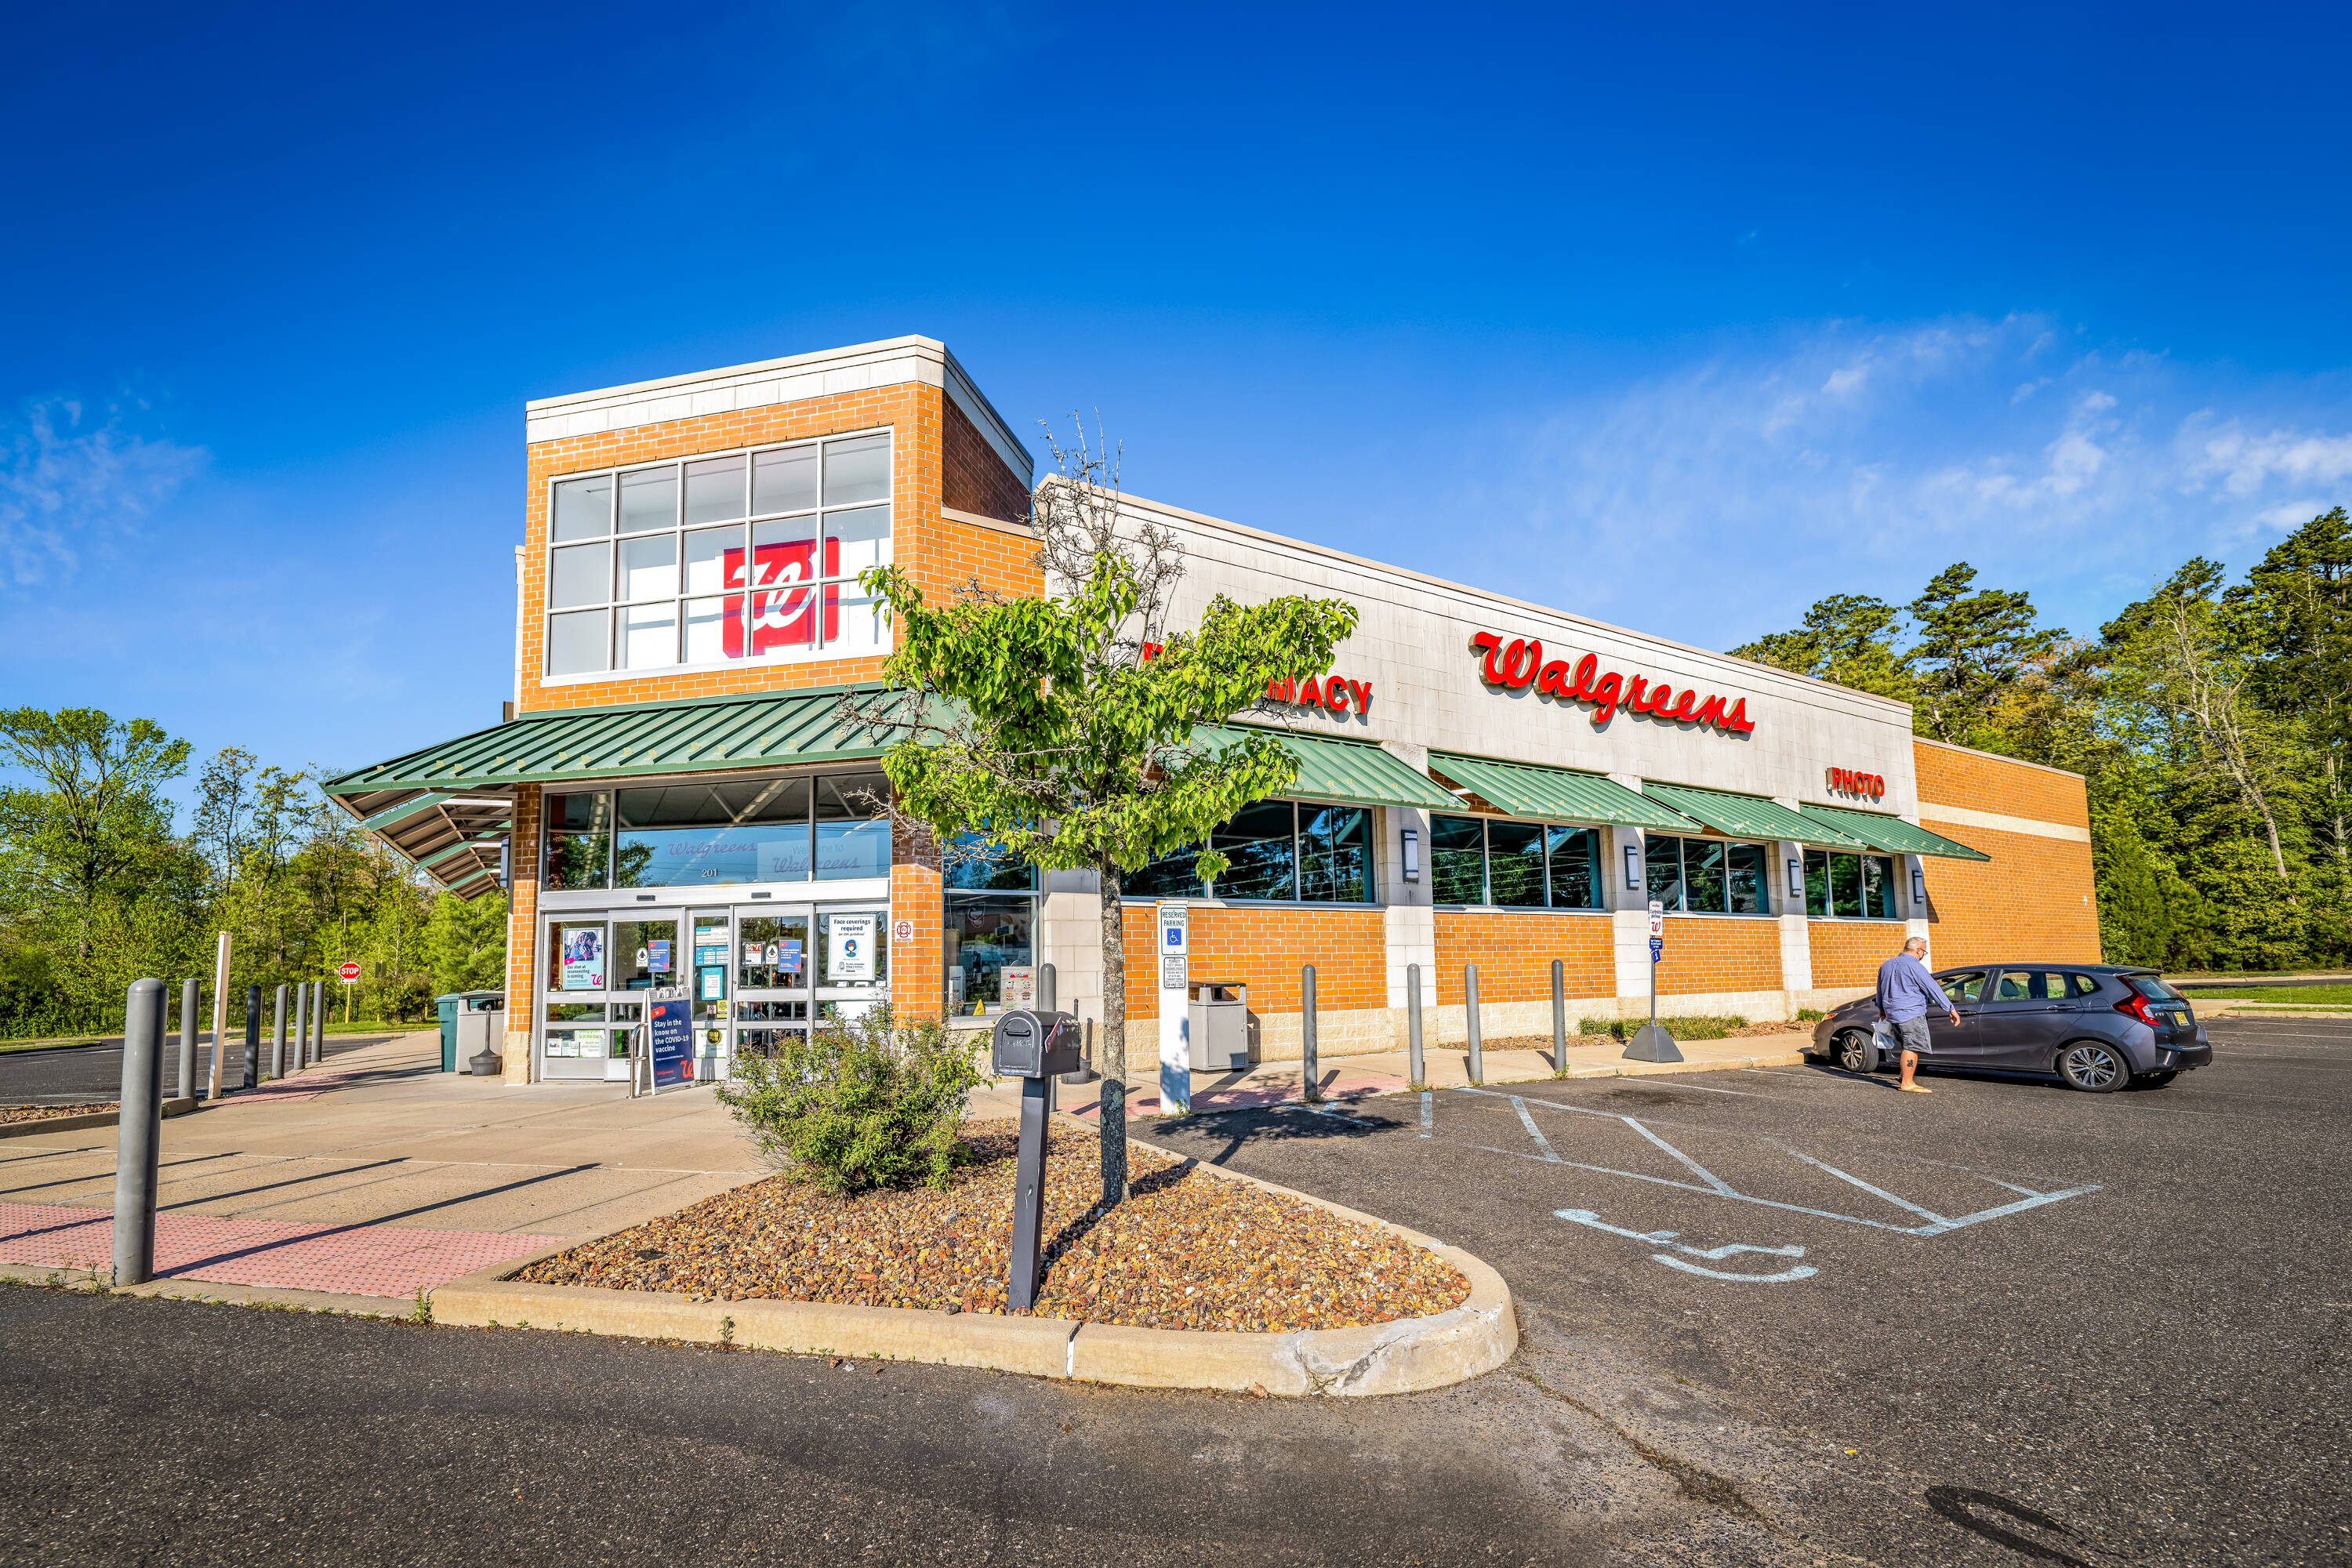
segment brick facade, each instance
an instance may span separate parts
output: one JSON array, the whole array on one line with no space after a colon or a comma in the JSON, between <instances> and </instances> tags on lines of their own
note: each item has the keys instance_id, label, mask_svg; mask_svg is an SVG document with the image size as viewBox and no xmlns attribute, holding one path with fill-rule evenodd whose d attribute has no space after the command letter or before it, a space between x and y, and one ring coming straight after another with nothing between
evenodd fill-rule
<instances>
[{"instance_id":1,"label":"brick facade","mask_svg":"<svg viewBox=\"0 0 2352 1568\"><path fill-rule=\"evenodd\" d=\"M1378 910L1192 906L1189 914L1190 973L1195 980L1247 982L1250 1010L1257 1015L1296 1015L1302 1010L1300 966L1311 963L1317 967L1318 1013L1386 1007L1383 918ZM1126 904L1121 927L1128 968L1126 989L1129 1019L1158 1019L1160 997L1152 905Z\"/></svg>"},{"instance_id":2,"label":"brick facade","mask_svg":"<svg viewBox=\"0 0 2352 1568\"><path fill-rule=\"evenodd\" d=\"M1923 740L1916 742L1922 824L1993 857L1989 863L1930 858L1925 862L1932 961L1939 966L2006 958L2097 962L2101 957L2085 782L2077 774ZM2008 827L1937 816L1937 806L2013 820Z\"/></svg>"},{"instance_id":3,"label":"brick facade","mask_svg":"<svg viewBox=\"0 0 2352 1568\"><path fill-rule=\"evenodd\" d=\"M530 1060L529 1030L536 988L536 924L541 868L540 846L544 796L541 786L526 784L516 786L509 865L509 915L506 955L505 1015L507 1022L504 1069L508 1082L530 1082Z\"/></svg>"},{"instance_id":4,"label":"brick facade","mask_svg":"<svg viewBox=\"0 0 2352 1568\"><path fill-rule=\"evenodd\" d=\"M890 887L889 985L892 1008L905 1017L939 1018L945 1013L943 881L937 848L928 835L911 833L902 826L895 827ZM895 929L902 920L912 926L910 936L901 941Z\"/></svg>"},{"instance_id":5,"label":"brick facade","mask_svg":"<svg viewBox=\"0 0 2352 1568\"><path fill-rule=\"evenodd\" d=\"M1668 915L1664 922L1664 958L1657 967L1656 985L1660 995L1778 991L1782 985L1778 921L1760 918Z\"/></svg>"},{"instance_id":6,"label":"brick facade","mask_svg":"<svg viewBox=\"0 0 2352 1568\"><path fill-rule=\"evenodd\" d=\"M1590 916L1454 910L1435 911L1435 973L1423 994L1428 1005L1461 1005L1465 1001L1465 964L1477 963L1482 1004L1549 999L1549 964L1556 959L1563 961L1565 994L1569 999L1613 996L1616 988L1611 921L1604 913Z\"/></svg>"},{"instance_id":7,"label":"brick facade","mask_svg":"<svg viewBox=\"0 0 2352 1568\"><path fill-rule=\"evenodd\" d=\"M1808 922L1813 984L1816 988L1868 988L1874 985L1878 967L1900 951L1909 933L1905 922L1853 920L1812 920ZM1931 936L1931 961L1938 965L1948 962L1939 943Z\"/></svg>"},{"instance_id":8,"label":"brick facade","mask_svg":"<svg viewBox=\"0 0 2352 1568\"><path fill-rule=\"evenodd\" d=\"M942 503L947 508L1013 523L1024 523L1029 515L1030 494L952 399L943 401L942 453L943 457Z\"/></svg>"}]
</instances>

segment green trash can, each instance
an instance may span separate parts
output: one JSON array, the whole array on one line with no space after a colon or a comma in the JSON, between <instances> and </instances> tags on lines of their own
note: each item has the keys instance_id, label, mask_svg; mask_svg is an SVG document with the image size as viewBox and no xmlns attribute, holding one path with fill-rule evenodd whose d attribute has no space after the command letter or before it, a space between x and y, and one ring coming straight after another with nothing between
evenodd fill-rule
<instances>
[{"instance_id":1,"label":"green trash can","mask_svg":"<svg viewBox=\"0 0 2352 1568\"><path fill-rule=\"evenodd\" d=\"M475 991L445 994L436 997L441 1037L441 1071L454 1073L460 1070L457 1057L457 1016L462 1011L491 1011L503 1003L503 992Z\"/></svg>"}]
</instances>

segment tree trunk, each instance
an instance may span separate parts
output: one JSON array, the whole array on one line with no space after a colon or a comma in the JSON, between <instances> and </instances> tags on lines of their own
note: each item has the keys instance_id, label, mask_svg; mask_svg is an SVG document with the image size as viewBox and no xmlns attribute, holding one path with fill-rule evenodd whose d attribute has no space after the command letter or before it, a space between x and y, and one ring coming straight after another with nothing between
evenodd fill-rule
<instances>
[{"instance_id":1,"label":"tree trunk","mask_svg":"<svg viewBox=\"0 0 2352 1568\"><path fill-rule=\"evenodd\" d=\"M1103 1209L1112 1209L1129 1195L1127 1134L1124 1103L1127 1090L1127 999L1120 872L1116 863L1106 859L1097 868L1100 900L1100 931L1103 980L1103 1036L1100 1058L1099 1126Z\"/></svg>"}]
</instances>

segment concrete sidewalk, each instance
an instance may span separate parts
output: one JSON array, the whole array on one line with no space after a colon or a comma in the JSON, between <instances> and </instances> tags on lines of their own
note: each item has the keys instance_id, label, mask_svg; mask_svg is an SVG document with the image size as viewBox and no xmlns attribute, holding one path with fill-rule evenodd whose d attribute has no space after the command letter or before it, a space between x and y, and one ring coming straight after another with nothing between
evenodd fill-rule
<instances>
[{"instance_id":1,"label":"concrete sidewalk","mask_svg":"<svg viewBox=\"0 0 2352 1568\"><path fill-rule=\"evenodd\" d=\"M1683 1063L1657 1064L1623 1060L1624 1043L1604 1036L1570 1036L1565 1063L1569 1079L1642 1076L1798 1065L1811 1026L1777 1035L1680 1043ZM1264 1062L1240 1074L1192 1075L1192 1108L1195 1114L1304 1100L1304 1069L1300 1061ZM1406 1051L1326 1057L1318 1065L1322 1098L1334 1100L1405 1092L1411 1088ZM1484 1082L1490 1085L1551 1079L1556 1074L1548 1048L1491 1047L1483 1052ZM1457 1043L1424 1050L1426 1085L1433 1089L1465 1087L1471 1082L1467 1052ZM1135 1117L1160 1115L1156 1064L1147 1056L1135 1061L1136 1045L1130 1044L1129 1114ZM971 1109L975 1116L1017 1115L1019 1083L1009 1081L974 1094ZM1083 1086L1056 1085L1056 1110L1090 1119L1100 1094L1100 1080ZM1156 1051L1156 1036L1143 1048Z\"/></svg>"},{"instance_id":2,"label":"concrete sidewalk","mask_svg":"<svg viewBox=\"0 0 2352 1568\"><path fill-rule=\"evenodd\" d=\"M766 1173L708 1087L631 1101L625 1085L543 1085L510 1091L502 1080L439 1073L437 1031L406 1035L336 1057L331 1065L163 1123L158 1244L159 1279L371 1297L404 1297L501 1259L664 1215ZM110 1256L115 1131L106 1127L12 1139L0 1161L0 1266L17 1278L105 1267Z\"/></svg>"}]
</instances>

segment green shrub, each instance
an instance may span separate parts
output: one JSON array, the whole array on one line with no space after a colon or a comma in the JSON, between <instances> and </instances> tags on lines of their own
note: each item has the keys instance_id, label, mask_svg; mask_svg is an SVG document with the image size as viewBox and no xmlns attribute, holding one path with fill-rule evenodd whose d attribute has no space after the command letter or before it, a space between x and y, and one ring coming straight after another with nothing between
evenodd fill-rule
<instances>
[{"instance_id":1,"label":"green shrub","mask_svg":"<svg viewBox=\"0 0 2352 1568\"><path fill-rule=\"evenodd\" d=\"M1681 1041L1722 1038L1747 1026L1745 1017L1728 1016L1662 1017L1656 1021L1675 1039ZM1596 1036L1606 1035L1622 1040L1628 1039L1647 1022L1646 1017L1628 1020L1584 1019L1579 1025L1580 1034Z\"/></svg>"},{"instance_id":2,"label":"green shrub","mask_svg":"<svg viewBox=\"0 0 2352 1568\"><path fill-rule=\"evenodd\" d=\"M957 1037L940 1022L927 1020L900 1025L884 1004L848 1019L828 1018L806 1039L787 1032L775 1058L741 1057L717 1097L751 1133L761 1156L835 1195L916 1184L944 1189L966 1152L959 1139L966 1093L984 1081L975 1058L983 1037Z\"/></svg>"},{"instance_id":3,"label":"green shrub","mask_svg":"<svg viewBox=\"0 0 2352 1568\"><path fill-rule=\"evenodd\" d=\"M1822 1010L1810 1008L1800 1008L1796 1015L1796 1022L1818 1022L1826 1016Z\"/></svg>"}]
</instances>

